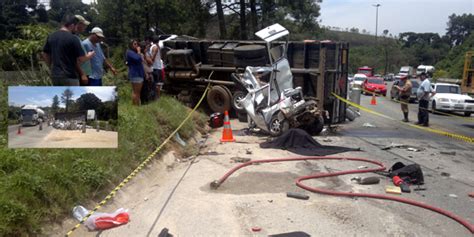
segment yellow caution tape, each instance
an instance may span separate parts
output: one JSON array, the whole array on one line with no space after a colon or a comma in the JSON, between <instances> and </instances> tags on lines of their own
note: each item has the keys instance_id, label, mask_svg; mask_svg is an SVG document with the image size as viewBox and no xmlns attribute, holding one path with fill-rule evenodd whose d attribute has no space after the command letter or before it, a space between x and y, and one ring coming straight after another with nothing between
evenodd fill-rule
<instances>
[{"instance_id":1,"label":"yellow caution tape","mask_svg":"<svg viewBox=\"0 0 474 237\"><path fill-rule=\"evenodd\" d=\"M165 139L163 143L154 150L141 164L118 185L100 202L95 206L93 210L92 210L76 225L72 229L66 233L66 236L69 236L77 229L94 213L104 205L111 199L115 196L117 192L123 187L142 170L145 166L171 139L182 127L186 123L202 102L206 95L210 87L210 82L204 92L198 103L176 129Z\"/></svg>"},{"instance_id":2,"label":"yellow caution tape","mask_svg":"<svg viewBox=\"0 0 474 237\"><path fill-rule=\"evenodd\" d=\"M417 125L403 122L399 121L401 123L404 124L408 125L415 128L445 136L472 143L474 143L474 137L470 137L462 135L451 133L444 131L431 128ZM345 99L334 93L332 93L333 96L345 103L352 106L375 115L395 121L399 120L393 119L393 118L377 112L363 106L357 104Z\"/></svg>"}]
</instances>

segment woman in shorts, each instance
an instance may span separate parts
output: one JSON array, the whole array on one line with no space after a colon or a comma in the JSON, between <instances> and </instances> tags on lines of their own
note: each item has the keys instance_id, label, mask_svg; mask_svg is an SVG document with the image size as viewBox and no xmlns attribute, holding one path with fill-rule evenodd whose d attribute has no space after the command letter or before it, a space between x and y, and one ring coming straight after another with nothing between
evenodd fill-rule
<instances>
[{"instance_id":1,"label":"woman in shorts","mask_svg":"<svg viewBox=\"0 0 474 237\"><path fill-rule=\"evenodd\" d=\"M132 101L134 105L140 105L140 95L145 75L145 74L142 62L143 60L143 56L141 52L139 44L137 40L132 40L129 44L129 48L126 53L126 62L129 70L128 77L132 85Z\"/></svg>"}]
</instances>

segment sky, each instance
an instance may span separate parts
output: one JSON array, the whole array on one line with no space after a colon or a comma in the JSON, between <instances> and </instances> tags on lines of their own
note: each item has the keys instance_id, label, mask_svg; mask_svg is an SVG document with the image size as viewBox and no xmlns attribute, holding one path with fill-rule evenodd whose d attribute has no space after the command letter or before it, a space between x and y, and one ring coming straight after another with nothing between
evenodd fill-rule
<instances>
[{"instance_id":1,"label":"sky","mask_svg":"<svg viewBox=\"0 0 474 237\"><path fill-rule=\"evenodd\" d=\"M378 4L382 5L378 9L378 36L386 29L394 36L398 36L399 33L406 32L424 33L429 32L437 33L441 36L446 34L448 16L454 14L458 15L474 13L474 0L323 0L321 7L319 20L321 20L321 25L328 26L336 26L344 29L353 27L358 28L360 33L364 29L375 35L376 21L376 9L373 5Z\"/></svg>"},{"instance_id":2,"label":"sky","mask_svg":"<svg viewBox=\"0 0 474 237\"><path fill-rule=\"evenodd\" d=\"M461 15L464 13L474 13L474 0L323 0L321 7L320 16L317 20L321 20L321 25L328 26L334 26L344 28L359 28L361 33L363 28L371 34L375 34L375 30L376 8L371 5L382 4L378 9L378 36L386 29L389 30L389 34L396 36L400 33L405 32L410 32L421 33L432 32L437 33L441 36L446 34L448 16L452 14ZM89 4L92 0L81 0L85 3Z\"/></svg>"},{"instance_id":3,"label":"sky","mask_svg":"<svg viewBox=\"0 0 474 237\"><path fill-rule=\"evenodd\" d=\"M100 99L104 102L112 99L115 91L115 87L59 87L61 86L53 87L40 87L18 86L13 87L8 87L8 101L9 105L21 106L26 104L31 105L36 105L42 107L51 106L53 97L56 95L60 98L61 95L66 88L72 89L73 93L73 100L75 100L83 94L88 93L93 93ZM62 103L59 107L63 107Z\"/></svg>"}]
</instances>

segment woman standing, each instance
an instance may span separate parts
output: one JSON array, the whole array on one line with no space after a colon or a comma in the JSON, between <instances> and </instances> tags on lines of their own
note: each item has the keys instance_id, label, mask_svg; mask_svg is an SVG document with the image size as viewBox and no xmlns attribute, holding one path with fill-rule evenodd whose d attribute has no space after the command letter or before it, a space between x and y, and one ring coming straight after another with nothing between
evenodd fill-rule
<instances>
[{"instance_id":1,"label":"woman standing","mask_svg":"<svg viewBox=\"0 0 474 237\"><path fill-rule=\"evenodd\" d=\"M145 74L142 62L143 61L143 57L141 53L140 47L137 40L132 40L129 45L129 48L126 53L126 60L129 70L128 77L132 85L132 101L134 105L140 105L140 94L144 79Z\"/></svg>"}]
</instances>

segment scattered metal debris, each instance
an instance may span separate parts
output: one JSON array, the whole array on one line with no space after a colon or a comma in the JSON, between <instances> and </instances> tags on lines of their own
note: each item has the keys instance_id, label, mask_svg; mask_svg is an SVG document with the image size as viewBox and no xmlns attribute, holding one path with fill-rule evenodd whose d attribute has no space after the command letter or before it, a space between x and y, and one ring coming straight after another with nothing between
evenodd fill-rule
<instances>
[{"instance_id":1,"label":"scattered metal debris","mask_svg":"<svg viewBox=\"0 0 474 237\"><path fill-rule=\"evenodd\" d=\"M449 194L448 196L453 198L457 198L458 196L455 194Z\"/></svg>"},{"instance_id":2,"label":"scattered metal debris","mask_svg":"<svg viewBox=\"0 0 474 237\"><path fill-rule=\"evenodd\" d=\"M368 123L365 123L361 126L366 127L376 128L376 126L367 122Z\"/></svg>"},{"instance_id":3,"label":"scattered metal debris","mask_svg":"<svg viewBox=\"0 0 474 237\"><path fill-rule=\"evenodd\" d=\"M441 172L441 176L448 177L450 177L450 174L446 172Z\"/></svg>"},{"instance_id":4,"label":"scattered metal debris","mask_svg":"<svg viewBox=\"0 0 474 237\"><path fill-rule=\"evenodd\" d=\"M440 154L445 155L456 155L456 152L454 151L450 152L444 151L440 151Z\"/></svg>"},{"instance_id":5,"label":"scattered metal debris","mask_svg":"<svg viewBox=\"0 0 474 237\"><path fill-rule=\"evenodd\" d=\"M247 148L246 150L246 154L253 154L252 150L249 149L251 148Z\"/></svg>"},{"instance_id":6,"label":"scattered metal debris","mask_svg":"<svg viewBox=\"0 0 474 237\"><path fill-rule=\"evenodd\" d=\"M251 159L249 158L235 157L231 157L233 158L229 158L236 163L243 163L251 161Z\"/></svg>"},{"instance_id":7,"label":"scattered metal debris","mask_svg":"<svg viewBox=\"0 0 474 237\"><path fill-rule=\"evenodd\" d=\"M309 196L305 194L301 193L291 192L287 192L287 197L295 198L297 199L308 200L309 198Z\"/></svg>"},{"instance_id":8,"label":"scattered metal debris","mask_svg":"<svg viewBox=\"0 0 474 237\"><path fill-rule=\"evenodd\" d=\"M388 150L392 148L405 148L409 151L412 151L417 152L425 150L426 149L418 147L410 146L403 144L393 143L393 142L389 145L381 148L381 150Z\"/></svg>"}]
</instances>

